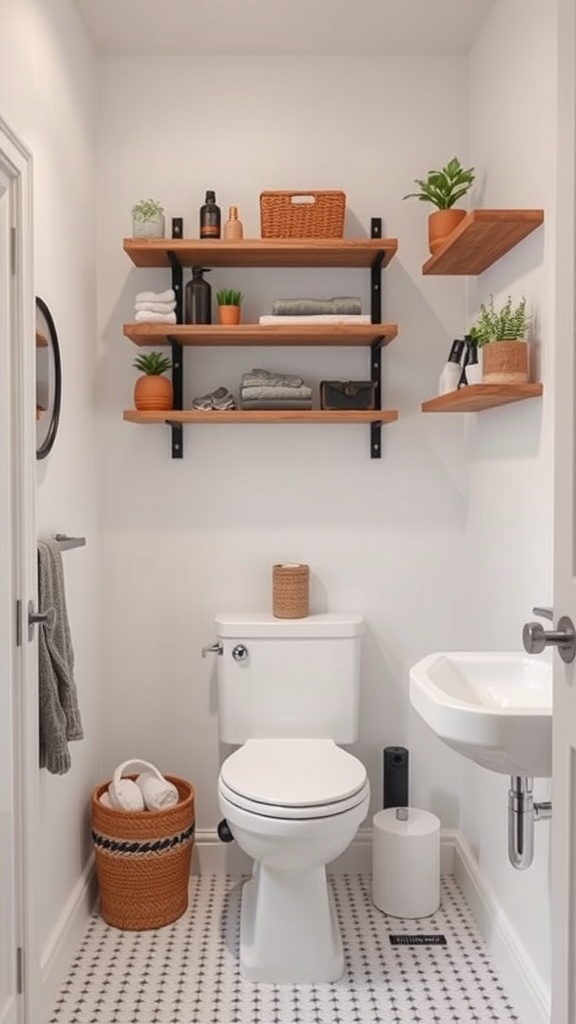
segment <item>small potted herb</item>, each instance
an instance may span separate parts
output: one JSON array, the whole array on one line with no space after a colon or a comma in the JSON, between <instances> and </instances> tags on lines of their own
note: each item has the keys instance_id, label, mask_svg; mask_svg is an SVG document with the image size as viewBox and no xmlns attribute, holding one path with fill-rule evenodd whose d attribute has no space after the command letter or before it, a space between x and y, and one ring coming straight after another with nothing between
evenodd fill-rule
<instances>
[{"instance_id":1,"label":"small potted herb","mask_svg":"<svg viewBox=\"0 0 576 1024\"><path fill-rule=\"evenodd\" d=\"M242 292L234 289L223 289L216 292L216 297L218 308L218 319L220 324L236 324L240 323L241 305L244 297Z\"/></svg>"},{"instance_id":2,"label":"small potted herb","mask_svg":"<svg viewBox=\"0 0 576 1024\"><path fill-rule=\"evenodd\" d=\"M416 198L420 201L430 203L436 207L436 211L430 214L428 221L429 249L433 256L466 215L466 211L454 206L470 190L475 179L474 167L463 169L458 159L454 157L440 170L430 170L426 179L415 179L415 183L419 186L419 191L405 195L403 199Z\"/></svg>"},{"instance_id":3,"label":"small potted herb","mask_svg":"<svg viewBox=\"0 0 576 1024\"><path fill-rule=\"evenodd\" d=\"M482 351L483 372L482 377L484 383L502 384L527 382L529 378L528 339L531 323L531 319L526 310L526 301L523 296L518 303L514 304L510 295L499 308L495 304L492 294L487 304L482 303L475 321L468 333Z\"/></svg>"},{"instance_id":4,"label":"small potted herb","mask_svg":"<svg viewBox=\"0 0 576 1024\"><path fill-rule=\"evenodd\" d=\"M141 200L132 207L132 227L133 237L160 238L164 237L165 233L165 218L163 206L157 200L151 199L145 200Z\"/></svg>"},{"instance_id":5,"label":"small potted herb","mask_svg":"<svg viewBox=\"0 0 576 1024\"><path fill-rule=\"evenodd\" d=\"M134 400L135 408L142 411L161 410L170 410L172 406L172 382L163 376L171 367L171 360L162 353L153 352L138 355L132 365L143 374L136 379L134 390Z\"/></svg>"}]
</instances>

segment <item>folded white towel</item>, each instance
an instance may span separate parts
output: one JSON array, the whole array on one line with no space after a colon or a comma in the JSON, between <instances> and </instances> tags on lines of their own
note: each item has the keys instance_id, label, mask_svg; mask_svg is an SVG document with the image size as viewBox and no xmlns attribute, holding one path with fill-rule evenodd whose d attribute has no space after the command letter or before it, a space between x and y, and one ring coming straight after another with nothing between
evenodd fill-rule
<instances>
[{"instance_id":1,"label":"folded white towel","mask_svg":"<svg viewBox=\"0 0 576 1024\"><path fill-rule=\"evenodd\" d=\"M176 316L174 312L168 313L162 313L145 310L140 310L135 313L135 320L138 322L152 322L176 324Z\"/></svg>"},{"instance_id":2,"label":"folded white towel","mask_svg":"<svg viewBox=\"0 0 576 1024\"><path fill-rule=\"evenodd\" d=\"M136 302L135 307L135 311L147 311L161 313L169 313L175 311L175 302L162 302L149 301L145 302Z\"/></svg>"},{"instance_id":3,"label":"folded white towel","mask_svg":"<svg viewBox=\"0 0 576 1024\"><path fill-rule=\"evenodd\" d=\"M264 315L259 317L259 322L261 325L316 324L334 324L371 323L371 319L370 315L360 314L356 315L352 314L348 315L332 314L321 314L317 315L298 315L294 316L286 315Z\"/></svg>"},{"instance_id":4,"label":"folded white towel","mask_svg":"<svg viewBox=\"0 0 576 1024\"><path fill-rule=\"evenodd\" d=\"M145 806L147 810L156 810L162 808L177 805L179 798L178 791L176 787L162 776L160 772L155 768L138 776L136 780L136 784L139 788L143 796Z\"/></svg>"},{"instance_id":5,"label":"folded white towel","mask_svg":"<svg viewBox=\"0 0 576 1024\"><path fill-rule=\"evenodd\" d=\"M138 293L135 300L137 302L146 302L150 301L155 302L167 302L174 301L176 297L174 290L171 288L161 292L145 291Z\"/></svg>"}]
</instances>

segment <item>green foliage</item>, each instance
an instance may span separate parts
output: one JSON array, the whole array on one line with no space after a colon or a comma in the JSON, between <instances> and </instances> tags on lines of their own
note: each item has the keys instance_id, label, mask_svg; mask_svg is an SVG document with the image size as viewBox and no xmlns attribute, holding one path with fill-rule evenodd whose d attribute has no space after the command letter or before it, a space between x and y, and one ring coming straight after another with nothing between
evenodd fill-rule
<instances>
[{"instance_id":1,"label":"green foliage","mask_svg":"<svg viewBox=\"0 0 576 1024\"><path fill-rule=\"evenodd\" d=\"M244 297L242 292L234 289L224 289L217 291L216 298L218 305L241 306Z\"/></svg>"},{"instance_id":2,"label":"green foliage","mask_svg":"<svg viewBox=\"0 0 576 1024\"><path fill-rule=\"evenodd\" d=\"M132 365L144 375L160 375L169 370L172 364L170 359L162 353L152 352L151 353L141 354L134 360Z\"/></svg>"},{"instance_id":3,"label":"green foliage","mask_svg":"<svg viewBox=\"0 0 576 1024\"><path fill-rule=\"evenodd\" d=\"M159 201L152 199L141 200L132 207L132 217L138 221L143 221L154 220L164 215L164 209Z\"/></svg>"},{"instance_id":4,"label":"green foliage","mask_svg":"<svg viewBox=\"0 0 576 1024\"><path fill-rule=\"evenodd\" d=\"M468 334L477 341L479 347L496 340L514 340L525 339L529 332L531 319L526 310L526 301L523 296L517 305L513 306L511 296L508 296L503 306L499 309L495 308L493 296L491 294L488 305L482 303L475 321Z\"/></svg>"},{"instance_id":5,"label":"green foliage","mask_svg":"<svg viewBox=\"0 0 576 1024\"><path fill-rule=\"evenodd\" d=\"M447 209L455 205L455 203L469 191L475 179L474 168L463 169L455 156L440 170L429 170L427 180L415 179L415 183L419 186L420 191L405 195L403 199L416 198L422 201L431 203L439 209Z\"/></svg>"}]
</instances>

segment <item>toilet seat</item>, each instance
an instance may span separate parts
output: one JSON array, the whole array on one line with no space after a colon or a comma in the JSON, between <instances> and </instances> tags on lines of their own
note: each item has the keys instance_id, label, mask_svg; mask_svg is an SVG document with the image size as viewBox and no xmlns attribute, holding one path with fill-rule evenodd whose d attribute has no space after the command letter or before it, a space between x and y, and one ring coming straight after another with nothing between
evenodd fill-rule
<instances>
[{"instance_id":1,"label":"toilet seat","mask_svg":"<svg viewBox=\"0 0 576 1024\"><path fill-rule=\"evenodd\" d=\"M340 748L330 739L251 739L228 757L222 766L219 782L220 793L231 803L254 814L270 817L301 819L333 816L355 807L365 799L369 786L365 768L357 758Z\"/></svg>"}]
</instances>

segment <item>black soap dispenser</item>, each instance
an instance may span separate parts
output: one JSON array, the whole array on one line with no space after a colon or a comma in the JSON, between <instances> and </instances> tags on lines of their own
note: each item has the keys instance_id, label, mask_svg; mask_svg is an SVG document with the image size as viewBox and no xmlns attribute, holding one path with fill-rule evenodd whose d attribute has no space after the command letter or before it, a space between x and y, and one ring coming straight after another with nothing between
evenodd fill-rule
<instances>
[{"instance_id":1,"label":"black soap dispenser","mask_svg":"<svg viewBox=\"0 0 576 1024\"><path fill-rule=\"evenodd\" d=\"M189 324L211 324L211 287L202 274L209 272L209 268L192 267L192 277L185 286L185 322Z\"/></svg>"},{"instance_id":2,"label":"black soap dispenser","mask_svg":"<svg viewBox=\"0 0 576 1024\"><path fill-rule=\"evenodd\" d=\"M221 212L219 207L216 203L215 191L206 191L205 203L200 207L200 239L219 239L221 236Z\"/></svg>"},{"instance_id":3,"label":"black soap dispenser","mask_svg":"<svg viewBox=\"0 0 576 1024\"><path fill-rule=\"evenodd\" d=\"M465 343L463 339L455 339L452 343L448 359L441 374L439 382L439 394L442 395L457 390L460 384L462 373L462 369L460 362Z\"/></svg>"}]
</instances>

